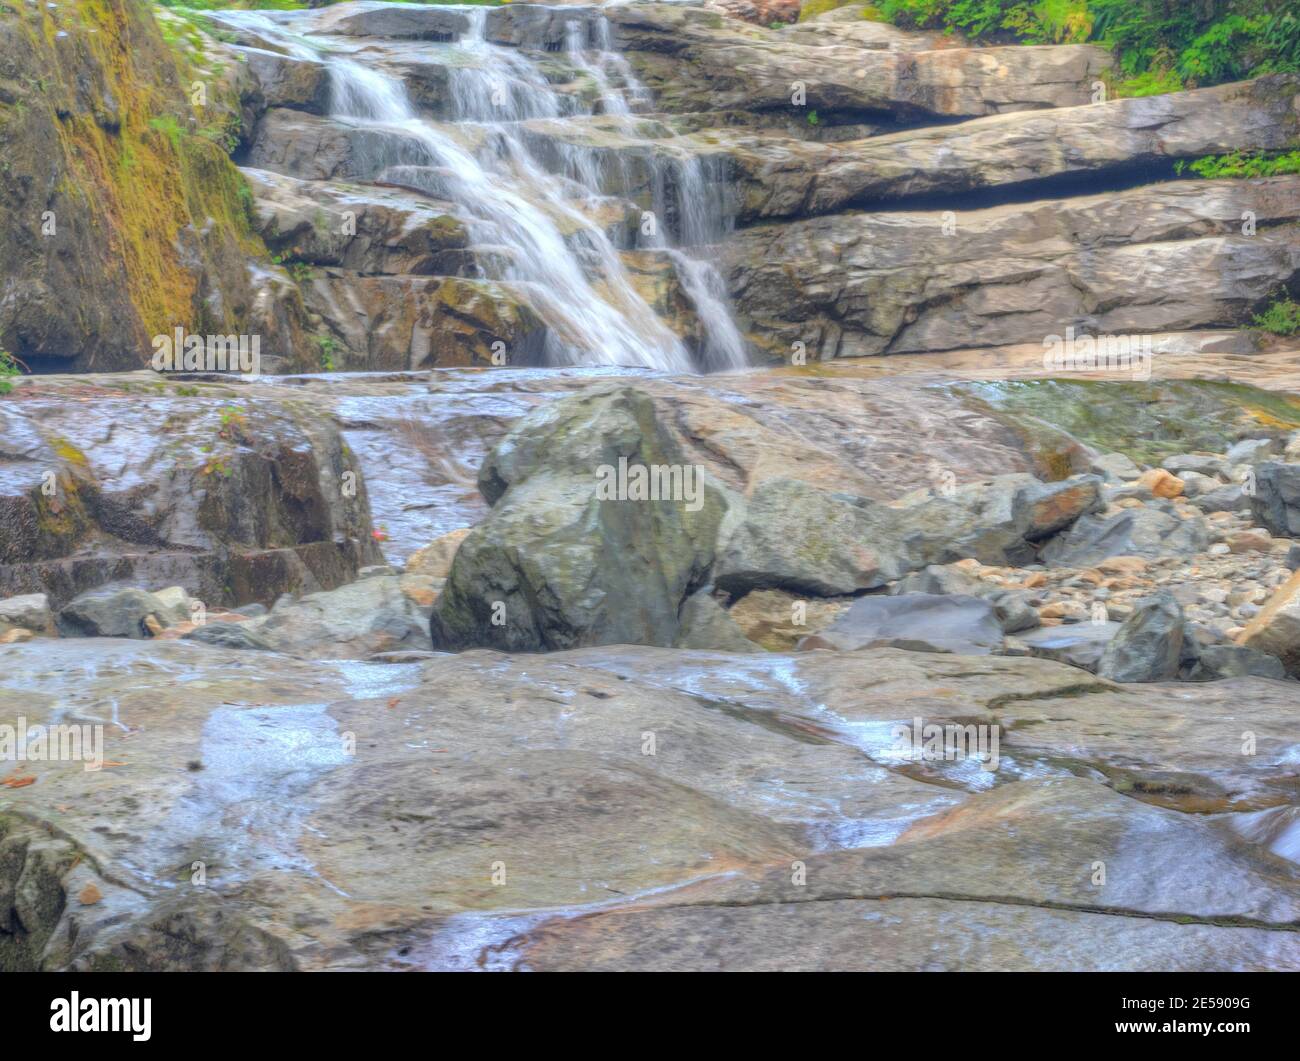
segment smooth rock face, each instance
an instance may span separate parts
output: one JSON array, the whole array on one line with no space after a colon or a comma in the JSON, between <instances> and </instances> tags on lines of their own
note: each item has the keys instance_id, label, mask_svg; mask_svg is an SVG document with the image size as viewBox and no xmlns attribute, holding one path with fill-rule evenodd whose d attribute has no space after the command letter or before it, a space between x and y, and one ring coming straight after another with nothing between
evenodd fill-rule
<instances>
[{"instance_id":1,"label":"smooth rock face","mask_svg":"<svg viewBox=\"0 0 1300 1061\"><path fill-rule=\"evenodd\" d=\"M1107 645L1100 660L1097 672L1099 676L1120 682L1146 682L1171 680L1177 677L1183 645L1183 613L1176 600L1170 594L1162 593L1138 605L1133 612L1120 626L1114 637Z\"/></svg>"},{"instance_id":2,"label":"smooth rock face","mask_svg":"<svg viewBox=\"0 0 1300 1061\"><path fill-rule=\"evenodd\" d=\"M702 582L712 563L720 524L728 503L721 488L697 466L690 465L660 422L650 397L632 388L623 387L566 398L526 417L495 450L480 471L479 484L493 511L461 542L430 626L435 647L455 649L478 645L521 651L615 643L672 645L678 634L680 605ZM647 489L639 494L633 480L639 468ZM652 497L649 481L651 470L657 479Z\"/></svg>"},{"instance_id":3,"label":"smooth rock face","mask_svg":"<svg viewBox=\"0 0 1300 1061\"><path fill-rule=\"evenodd\" d=\"M1099 623L1087 622L1030 630L1016 635L1016 641L1024 647L1024 654L1068 664L1096 674L1105 649L1118 633L1121 624L1112 620Z\"/></svg>"},{"instance_id":4,"label":"smooth rock face","mask_svg":"<svg viewBox=\"0 0 1300 1061\"><path fill-rule=\"evenodd\" d=\"M1283 150L1299 121L1293 104L1300 86L1296 75L1284 74L1192 91L1031 112L1004 114L954 124L855 141L849 145L783 141L771 148L762 138L736 134L726 148L740 171L742 217L752 219L826 213L888 200L1030 185L1055 177L1148 169L1153 179L1165 177L1168 160L1232 152Z\"/></svg>"},{"instance_id":5,"label":"smooth rock face","mask_svg":"<svg viewBox=\"0 0 1300 1061\"><path fill-rule=\"evenodd\" d=\"M1075 336L1115 336L1247 319L1250 306L1297 272L1296 245L1285 228L1248 237L1240 232L1243 208L1283 226L1300 218L1300 175L1252 181L1231 180L1149 184L1115 193L1058 199L1049 194L1035 201L974 209L953 197L954 221L947 229L935 203L917 211L849 212L744 227L724 244L730 291L739 313L776 348L801 339L820 359L955 348L972 344L1043 343L1045 360L1056 355L1065 370L1073 353L1060 344L1070 326ZM1130 344L1128 362L1116 359L1113 378L1141 378L1151 359ZM1184 278L1172 298L1166 278L1175 273Z\"/></svg>"},{"instance_id":6,"label":"smooth rock face","mask_svg":"<svg viewBox=\"0 0 1300 1061\"><path fill-rule=\"evenodd\" d=\"M9 969L848 968L1300 968L1295 871L1280 833L1295 780L1286 758L1300 722L1300 686L1255 678L1127 689L1042 660L885 650L746 655L619 646L521 658L480 651L410 663L310 662L189 643L98 639L13 645L0 684L0 720L91 722L113 710L99 772L65 761L24 763L31 784L0 788L0 960ZM1000 766L990 773L959 759L901 763L891 730L916 715L928 722L1000 725ZM921 928L938 921L959 925L939 958ZM1257 734L1257 755L1240 755L1241 730ZM194 887L188 866L205 861L208 887ZM806 887L791 885L790 862L808 866ZM490 884L493 860L506 864L504 885ZM1106 884L1093 883L1096 859L1107 863Z\"/></svg>"},{"instance_id":7,"label":"smooth rock face","mask_svg":"<svg viewBox=\"0 0 1300 1061\"><path fill-rule=\"evenodd\" d=\"M867 596L856 601L827 628L802 640L798 646L801 650L824 649L847 651L872 647L897 647L920 651L946 652L961 655L985 655L1002 647L1002 629L991 604L974 596L905 593L897 596Z\"/></svg>"}]
</instances>

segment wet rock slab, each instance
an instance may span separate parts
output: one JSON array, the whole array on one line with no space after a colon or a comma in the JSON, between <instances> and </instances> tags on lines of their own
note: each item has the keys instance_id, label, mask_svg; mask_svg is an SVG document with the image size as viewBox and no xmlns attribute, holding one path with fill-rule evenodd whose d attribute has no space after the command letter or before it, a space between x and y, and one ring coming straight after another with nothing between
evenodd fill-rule
<instances>
[{"instance_id":1,"label":"wet rock slab","mask_svg":"<svg viewBox=\"0 0 1300 1061\"><path fill-rule=\"evenodd\" d=\"M381 968L520 967L1296 968L1297 871L1281 814L1294 805L1300 695L1292 684L1249 678L1196 686L1147 685L1137 694L1049 661L897 651L740 655L614 646L538 657L481 652L411 657L412 663L305 662L190 643L100 639L11 646L0 690L0 720L104 724L104 768L87 773L78 762L26 762L0 786L0 896L9 897L0 951L11 966L57 968ZM899 753L894 728L913 719L1001 725L1001 766L989 772L970 762L914 762ZM914 930L940 915L954 926L942 940ZM1255 755L1241 755L1242 730L1256 734ZM805 865L805 884L792 884L793 863ZM1106 863L1105 884L1094 884L1094 862Z\"/></svg>"}]
</instances>

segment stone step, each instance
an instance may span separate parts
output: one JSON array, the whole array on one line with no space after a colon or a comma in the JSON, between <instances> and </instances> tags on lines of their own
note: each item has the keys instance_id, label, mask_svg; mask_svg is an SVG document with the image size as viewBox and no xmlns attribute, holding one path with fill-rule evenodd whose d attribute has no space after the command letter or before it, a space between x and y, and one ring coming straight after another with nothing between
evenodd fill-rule
<instances>
[{"instance_id":1,"label":"stone step","mask_svg":"<svg viewBox=\"0 0 1300 1061\"><path fill-rule=\"evenodd\" d=\"M1078 334L1127 334L1246 324L1254 307L1300 275L1300 175L1259 179L1161 183L1118 193L957 212L846 213L749 228L736 232L722 249L736 309L783 354L795 340L806 343L810 356L849 356L1042 342L1072 325ZM1243 215L1254 216L1254 235L1243 234Z\"/></svg>"},{"instance_id":2,"label":"stone step","mask_svg":"<svg viewBox=\"0 0 1300 1061\"><path fill-rule=\"evenodd\" d=\"M717 150L733 159L738 180L741 218L788 217L925 197L968 196L977 193L1042 190L1051 198L1049 181L1088 177L1117 180L1144 168L1167 177L1173 161L1235 151L1284 150L1293 143L1300 119L1300 75L1285 74L1198 90L1042 111L997 115L955 124L836 144L820 144L730 130L716 131Z\"/></svg>"},{"instance_id":3,"label":"stone step","mask_svg":"<svg viewBox=\"0 0 1300 1061\"><path fill-rule=\"evenodd\" d=\"M1109 51L1094 45L943 47L938 35L912 34L879 24L804 24L772 30L733 20L718 21L716 14L679 4L630 4L605 8L616 42L665 111L736 109L832 114L845 112L893 121L915 122L1078 105L1090 101L1098 78L1114 64ZM803 86L804 102L792 102L793 85Z\"/></svg>"}]
</instances>

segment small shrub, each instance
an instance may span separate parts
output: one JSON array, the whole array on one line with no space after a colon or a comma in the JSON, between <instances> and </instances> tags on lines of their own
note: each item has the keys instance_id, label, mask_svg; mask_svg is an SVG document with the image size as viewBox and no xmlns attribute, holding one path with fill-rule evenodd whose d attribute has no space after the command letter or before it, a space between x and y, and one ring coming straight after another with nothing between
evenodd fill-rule
<instances>
[{"instance_id":1,"label":"small shrub","mask_svg":"<svg viewBox=\"0 0 1300 1061\"><path fill-rule=\"evenodd\" d=\"M13 390L12 378L20 375L20 364L16 358L6 350L0 347L0 395L7 395Z\"/></svg>"},{"instance_id":2,"label":"small shrub","mask_svg":"<svg viewBox=\"0 0 1300 1061\"><path fill-rule=\"evenodd\" d=\"M1282 336L1291 336L1300 332L1300 304L1289 298L1276 301L1262 313L1254 317L1254 323L1261 329L1272 334Z\"/></svg>"}]
</instances>

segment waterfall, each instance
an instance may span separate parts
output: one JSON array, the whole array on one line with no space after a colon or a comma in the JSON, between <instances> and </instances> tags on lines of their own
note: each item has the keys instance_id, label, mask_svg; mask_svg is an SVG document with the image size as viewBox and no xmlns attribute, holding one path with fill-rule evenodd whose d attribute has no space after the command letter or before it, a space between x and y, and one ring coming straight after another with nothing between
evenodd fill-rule
<instances>
[{"instance_id":1,"label":"waterfall","mask_svg":"<svg viewBox=\"0 0 1300 1061\"><path fill-rule=\"evenodd\" d=\"M486 7L454 8L466 17L469 27L453 44L431 46L456 53L448 65L449 123L422 117L400 78L349 54L356 46L326 37L286 32L285 22L298 17L245 12L214 13L222 22L251 30L289 54L326 63L331 80L331 119L363 130L365 176L415 188L454 203L475 246L493 249L484 266L492 278L518 289L548 325L544 358L551 365L589 364L644 368L681 373L696 369L689 350L636 289L608 228L591 220L595 209L622 189L607 189L604 161L593 150L552 143L560 165L545 166L530 142L529 121L574 119L580 102L556 90L530 56L488 41ZM655 235L638 237L636 246L662 253L672 266L685 296L693 303L704 334L697 367L712 370L744 367L747 360L744 344L731 319L721 279L711 265L672 246L659 225ZM595 16L589 45L587 23L577 17L566 24L565 58L591 81L598 96L590 111L629 125L651 99L622 58L609 47L609 26L603 16ZM678 239L687 245L704 242L719 231L717 219L702 215L717 198L705 194L702 169L692 154L673 145L666 163L655 153L657 200L664 198L662 168L671 168L677 206L656 201L655 211L677 218Z\"/></svg>"}]
</instances>

